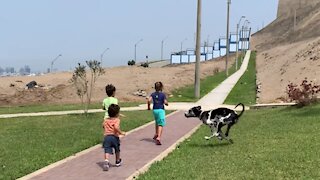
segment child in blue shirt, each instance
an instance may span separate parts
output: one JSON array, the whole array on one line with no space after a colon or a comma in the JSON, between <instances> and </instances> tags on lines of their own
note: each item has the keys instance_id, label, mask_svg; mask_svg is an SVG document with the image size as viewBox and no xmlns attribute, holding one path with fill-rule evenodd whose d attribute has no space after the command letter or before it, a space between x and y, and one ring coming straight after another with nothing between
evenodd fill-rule
<instances>
[{"instance_id":1,"label":"child in blue shirt","mask_svg":"<svg viewBox=\"0 0 320 180\"><path fill-rule=\"evenodd\" d=\"M162 91L163 90L163 86L162 82L156 82L155 85L155 89L156 91L152 93L147 102L148 104L148 110L150 110L150 105L152 101L153 103L153 113L155 120L155 134L153 138L156 142L157 145L161 145L161 137L163 130L163 128L166 124L165 118L165 114L164 105L168 106L168 102L166 96Z\"/></svg>"}]
</instances>

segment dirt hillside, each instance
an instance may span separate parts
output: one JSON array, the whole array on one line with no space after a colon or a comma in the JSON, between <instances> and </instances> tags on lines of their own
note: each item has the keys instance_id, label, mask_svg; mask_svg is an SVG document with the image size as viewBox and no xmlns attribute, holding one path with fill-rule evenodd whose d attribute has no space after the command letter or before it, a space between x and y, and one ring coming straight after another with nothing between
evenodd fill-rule
<instances>
[{"instance_id":1,"label":"dirt hillside","mask_svg":"<svg viewBox=\"0 0 320 180\"><path fill-rule=\"evenodd\" d=\"M263 29L252 36L251 47L258 52L257 57L257 80L261 85L258 103L266 103L283 101L286 99L286 95L285 91L288 84L291 82L299 84L306 78L320 85L320 0L303 1L304 3L298 0L280 0L277 19Z\"/></svg>"},{"instance_id":2,"label":"dirt hillside","mask_svg":"<svg viewBox=\"0 0 320 180\"><path fill-rule=\"evenodd\" d=\"M95 102L101 102L106 95L104 87L109 83L115 85L117 89L116 96L120 101L145 101L145 97L133 94L140 90L142 90L149 94L154 91L153 86L156 81L162 81L164 84L164 91L169 94L173 90L177 88L182 87L188 84L193 84L194 80L194 64L186 64L184 65L179 65L163 67L155 67L145 68L136 66L132 67L125 66L105 69L105 74L98 78L92 100ZM80 102L80 98L76 95L76 91L69 81L72 76L72 72L66 72L62 73L55 73L38 76L1 77L0 92L0 106L33 104L37 103L46 104L53 104L76 103ZM225 66L225 62L221 57L220 59L208 61L201 63L201 77L203 77L214 74L215 70L223 71ZM40 87L38 88L26 90L25 85L31 81L36 81ZM233 57L231 61L232 64L235 58Z\"/></svg>"}]
</instances>

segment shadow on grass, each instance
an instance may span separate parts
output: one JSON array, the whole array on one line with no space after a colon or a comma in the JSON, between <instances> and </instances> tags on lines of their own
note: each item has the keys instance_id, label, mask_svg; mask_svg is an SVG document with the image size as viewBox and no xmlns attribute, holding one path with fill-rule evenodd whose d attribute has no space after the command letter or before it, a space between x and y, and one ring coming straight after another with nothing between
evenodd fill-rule
<instances>
[{"instance_id":1,"label":"shadow on grass","mask_svg":"<svg viewBox=\"0 0 320 180\"><path fill-rule=\"evenodd\" d=\"M218 147L222 147L232 145L232 143L226 142L217 142L219 143L213 142L215 143L211 142L213 143L200 143L202 144L198 143L192 143L187 146L193 147L200 148L198 147L203 148L209 148Z\"/></svg>"}]
</instances>

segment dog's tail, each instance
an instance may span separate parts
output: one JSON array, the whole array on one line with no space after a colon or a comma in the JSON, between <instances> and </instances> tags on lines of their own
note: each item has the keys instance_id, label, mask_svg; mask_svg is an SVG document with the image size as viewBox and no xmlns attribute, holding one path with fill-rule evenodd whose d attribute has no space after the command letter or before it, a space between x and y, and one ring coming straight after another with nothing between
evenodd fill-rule
<instances>
[{"instance_id":1,"label":"dog's tail","mask_svg":"<svg viewBox=\"0 0 320 180\"><path fill-rule=\"evenodd\" d=\"M243 113L245 109L245 108L244 104L240 103L236 105L235 108L235 109L240 105L241 105L243 109L242 110L238 116L237 114L238 118L243 114Z\"/></svg>"}]
</instances>

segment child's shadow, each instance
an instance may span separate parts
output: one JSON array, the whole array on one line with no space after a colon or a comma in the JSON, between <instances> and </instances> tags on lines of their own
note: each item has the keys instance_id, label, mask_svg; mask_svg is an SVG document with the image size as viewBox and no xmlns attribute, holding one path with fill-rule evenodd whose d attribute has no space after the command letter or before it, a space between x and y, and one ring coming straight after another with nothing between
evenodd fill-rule
<instances>
[{"instance_id":1,"label":"child's shadow","mask_svg":"<svg viewBox=\"0 0 320 180\"><path fill-rule=\"evenodd\" d=\"M102 162L97 162L96 164L103 170L104 161L100 161ZM116 166L110 163L110 165L109 163L110 167L116 167Z\"/></svg>"},{"instance_id":2,"label":"child's shadow","mask_svg":"<svg viewBox=\"0 0 320 180\"><path fill-rule=\"evenodd\" d=\"M139 141L143 141L155 143L155 141L151 138L144 138Z\"/></svg>"}]
</instances>

